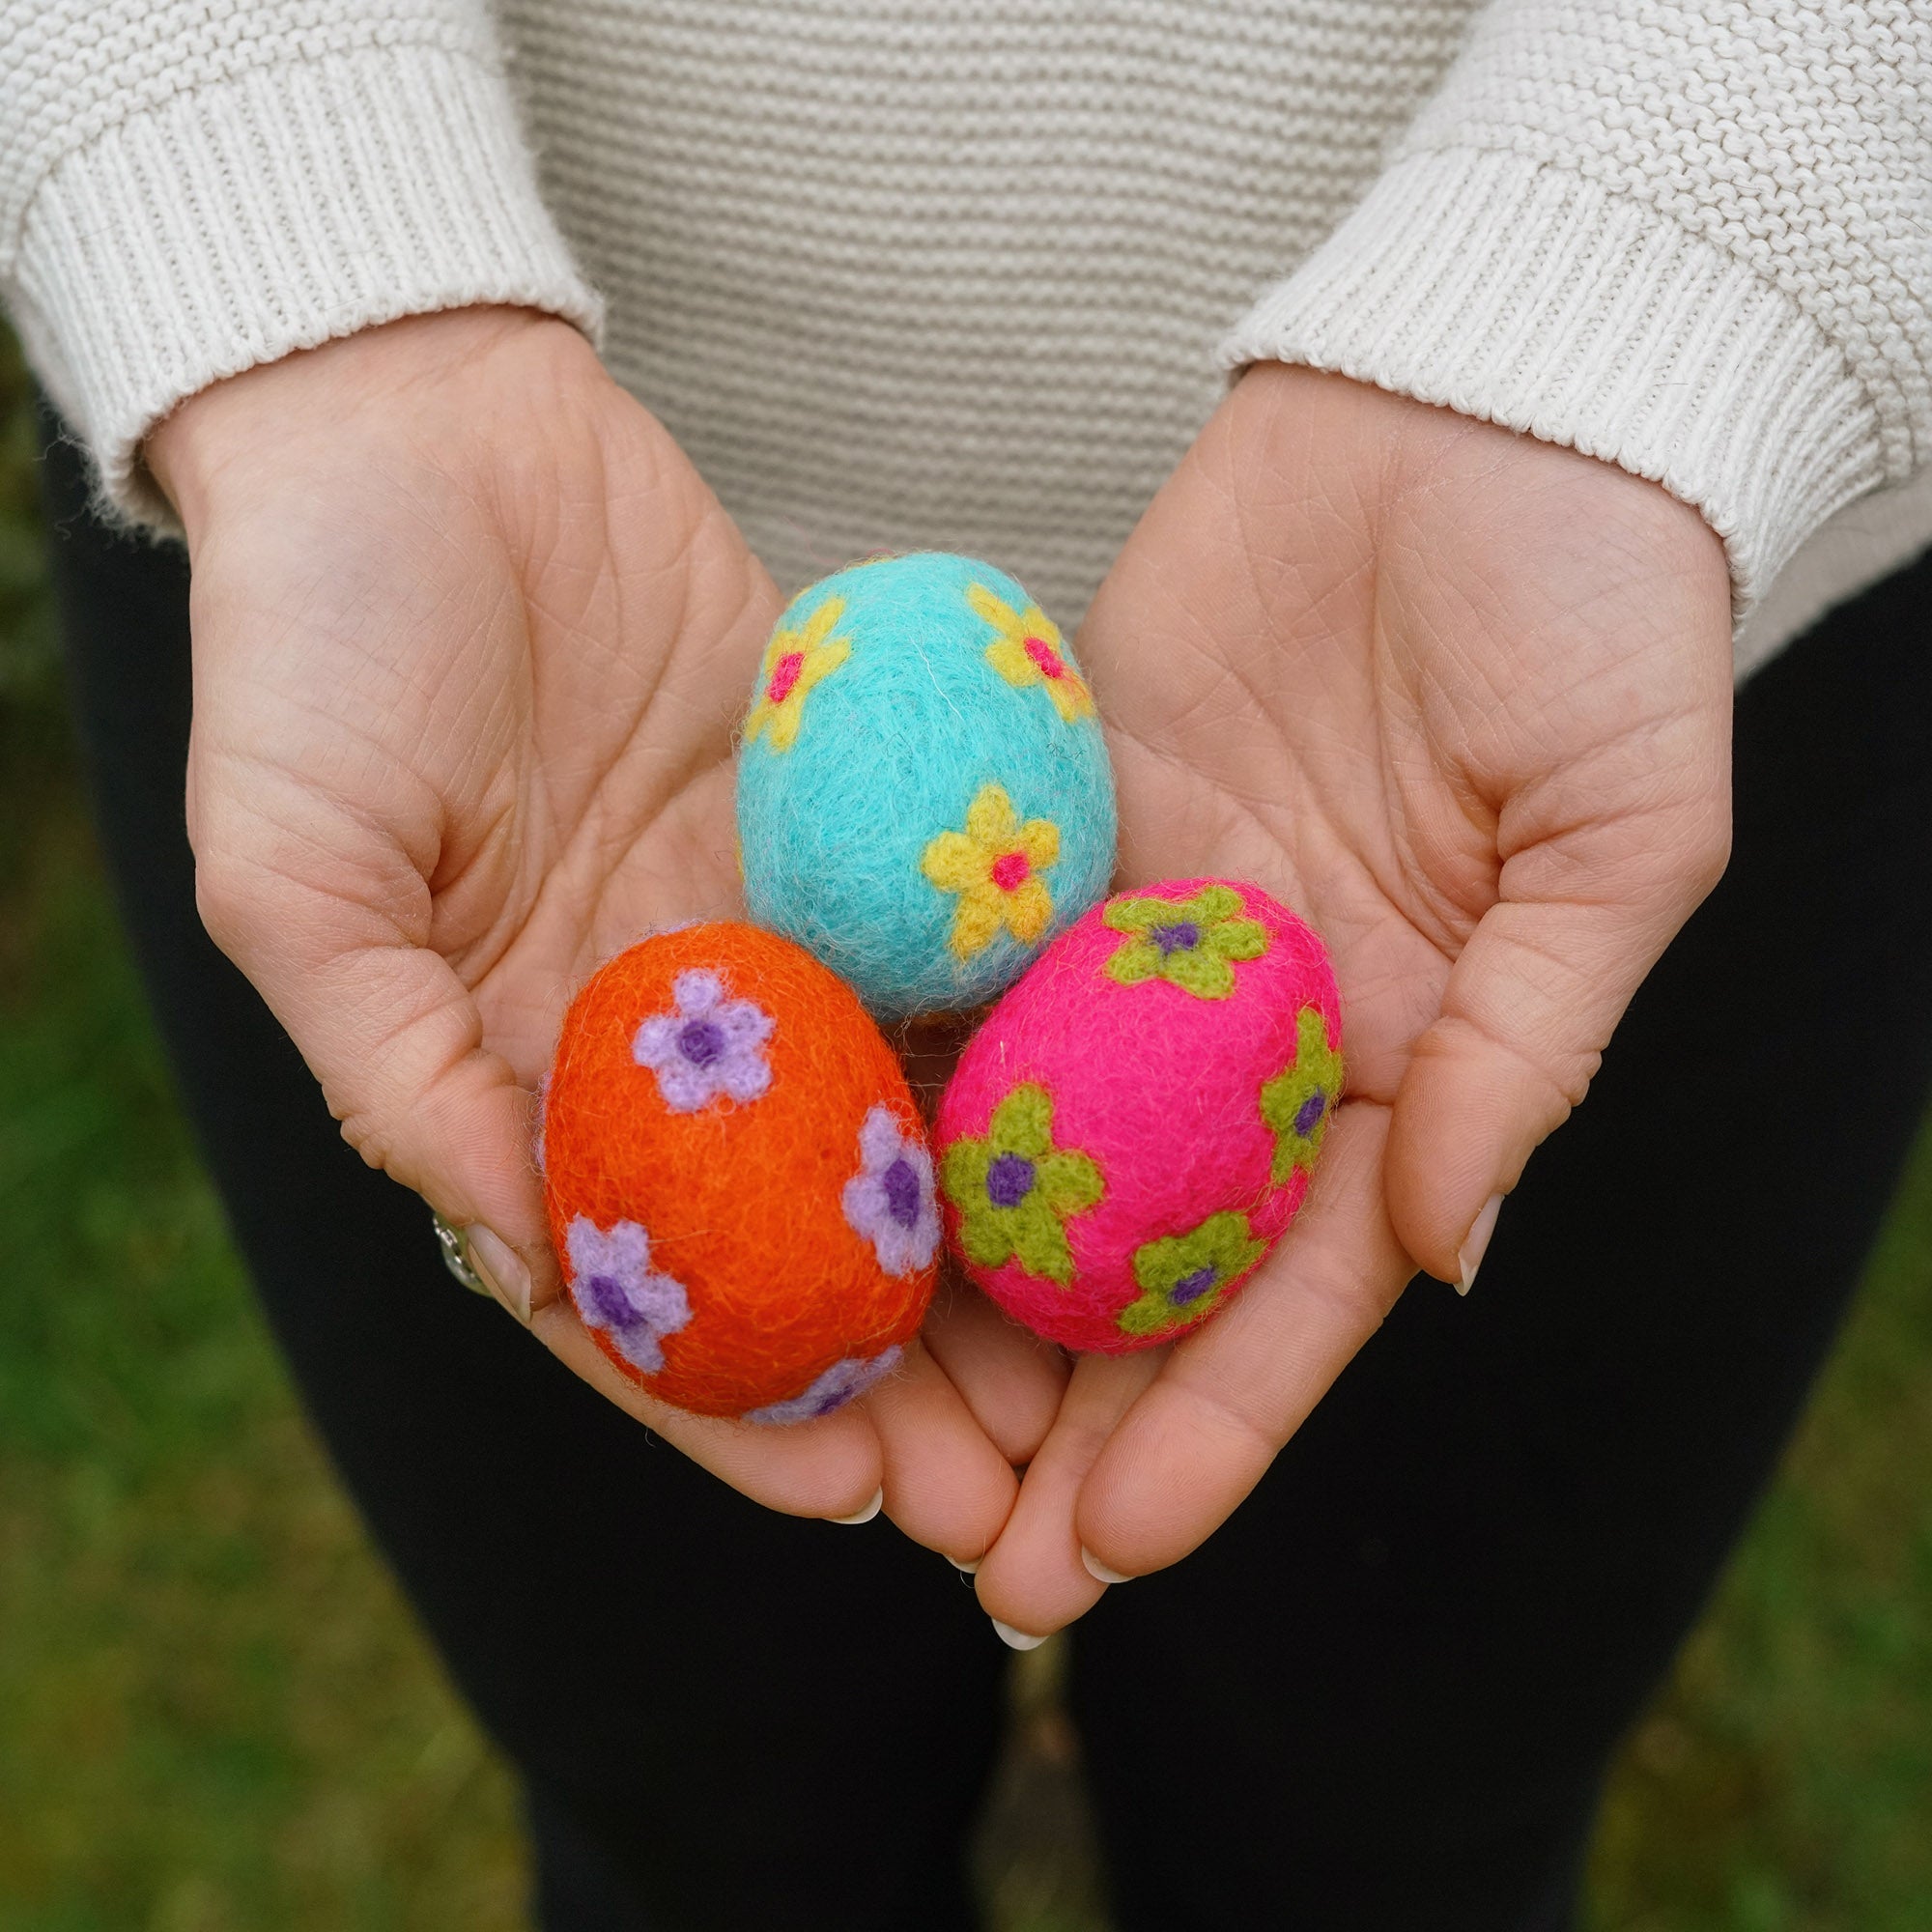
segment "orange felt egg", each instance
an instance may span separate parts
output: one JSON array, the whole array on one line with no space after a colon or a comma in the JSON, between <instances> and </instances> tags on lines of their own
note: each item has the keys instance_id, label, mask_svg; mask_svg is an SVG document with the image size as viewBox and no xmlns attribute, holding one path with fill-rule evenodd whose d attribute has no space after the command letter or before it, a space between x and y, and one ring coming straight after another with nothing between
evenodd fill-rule
<instances>
[{"instance_id":1,"label":"orange felt egg","mask_svg":"<svg viewBox=\"0 0 1932 1932\"><path fill-rule=\"evenodd\" d=\"M634 946L597 971L569 1007L544 1101L542 1150L549 1227L577 1313L606 1357L652 1395L685 1410L781 1424L830 1412L892 1368L922 1321L935 1279L939 1234L930 1153L902 1068L846 984L794 943L748 925L719 922L671 929Z\"/></svg>"}]
</instances>

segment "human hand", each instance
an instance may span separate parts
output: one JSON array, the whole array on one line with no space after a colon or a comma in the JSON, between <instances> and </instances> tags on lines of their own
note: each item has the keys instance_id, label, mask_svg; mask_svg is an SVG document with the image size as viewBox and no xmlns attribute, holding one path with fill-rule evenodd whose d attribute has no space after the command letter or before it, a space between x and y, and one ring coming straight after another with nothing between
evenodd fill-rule
<instances>
[{"instance_id":1,"label":"human hand","mask_svg":"<svg viewBox=\"0 0 1932 1932\"><path fill-rule=\"evenodd\" d=\"M1293 1229L1229 1310L1192 1338L1141 1355L1081 1359L1006 1530L977 1577L981 1605L1009 1627L1043 1634L1080 1615L1103 1588L1081 1555L1121 1579L1173 1564L1225 1520L1387 1312L1417 1266L1466 1289L1504 1196L1536 1146L1580 1100L1631 995L1723 868L1729 843L1730 606L1722 548L1694 510L1607 464L1337 378L1272 364L1247 372L1150 509L1101 589L1079 640L1108 722L1120 796L1123 882L1212 873L1255 881L1308 919L1330 944L1343 1001L1347 1084L1309 1199Z\"/></svg>"},{"instance_id":2,"label":"human hand","mask_svg":"<svg viewBox=\"0 0 1932 1932\"><path fill-rule=\"evenodd\" d=\"M530 1153L532 1097L569 995L597 965L655 924L737 913L731 732L780 597L741 536L662 427L613 382L574 328L526 311L475 309L399 322L238 376L191 398L153 434L145 454L183 520L191 549L194 713L186 802L203 919L296 1039L352 1146L463 1226L502 1299L578 1374L724 1480L778 1510L835 1518L863 1510L882 1485L889 1513L913 1537L962 1559L978 1556L1005 1521L1021 1462L1053 1413L1062 1372L971 1296L939 1310L899 1372L847 1411L770 1431L669 1410L622 1378L589 1340L560 1290Z\"/></svg>"}]
</instances>

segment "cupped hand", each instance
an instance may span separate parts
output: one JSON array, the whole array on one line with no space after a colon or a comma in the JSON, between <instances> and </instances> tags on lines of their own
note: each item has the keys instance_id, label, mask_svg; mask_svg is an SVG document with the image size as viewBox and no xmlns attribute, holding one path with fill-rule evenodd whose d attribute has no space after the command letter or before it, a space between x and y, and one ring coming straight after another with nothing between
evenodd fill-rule
<instances>
[{"instance_id":1,"label":"cupped hand","mask_svg":"<svg viewBox=\"0 0 1932 1932\"><path fill-rule=\"evenodd\" d=\"M569 995L597 965L655 924L737 912L730 737L757 654L781 606L772 582L669 437L607 373L574 328L522 310L473 310L399 322L238 376L191 398L149 439L147 462L180 513L191 547L194 693L187 812L204 920L296 1039L351 1144L471 1234L499 1295L578 1373L726 1481L779 1510L836 1517L863 1511L879 1488L901 1528L956 1557L978 1557L1006 1520L1020 1461L1053 1411L1059 1378L1048 1359L966 1300L932 1322L934 1344L850 1411L775 1431L677 1413L640 1394L596 1350L561 1294L531 1155L532 1098Z\"/></svg>"},{"instance_id":2,"label":"cupped hand","mask_svg":"<svg viewBox=\"0 0 1932 1932\"><path fill-rule=\"evenodd\" d=\"M1505 1197L1536 1146L1579 1103L1631 995L1724 867L1729 841L1730 600L1722 548L1697 514L1658 488L1594 459L1325 375L1269 364L1245 374L1146 515L1102 588L1080 637L1108 722L1120 793L1123 883L1213 873L1256 882L1309 920L1331 946L1343 1002L1347 1084L1307 1205L1287 1237L1228 1310L1197 1335L1139 1356L1081 1360L1007 1529L977 1578L982 1604L1009 1626L1042 1634L1081 1614L1103 1586L1180 1559L1231 1514L1420 1268L1466 1290Z\"/></svg>"}]
</instances>

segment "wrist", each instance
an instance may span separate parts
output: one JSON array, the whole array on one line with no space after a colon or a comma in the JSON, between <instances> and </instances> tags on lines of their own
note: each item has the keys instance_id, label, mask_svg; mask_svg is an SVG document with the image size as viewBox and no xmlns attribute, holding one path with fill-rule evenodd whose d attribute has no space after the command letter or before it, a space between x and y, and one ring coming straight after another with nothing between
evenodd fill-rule
<instances>
[{"instance_id":1,"label":"wrist","mask_svg":"<svg viewBox=\"0 0 1932 1932\"><path fill-rule=\"evenodd\" d=\"M572 325L541 312L509 307L480 306L402 318L242 371L185 398L148 433L140 458L181 520L191 546L214 504L237 490L253 491L266 468L285 469L310 436L338 437L359 421L395 422L450 384L483 373L502 353L526 346L596 360L590 346Z\"/></svg>"},{"instance_id":2,"label":"wrist","mask_svg":"<svg viewBox=\"0 0 1932 1932\"><path fill-rule=\"evenodd\" d=\"M1248 479L1347 473L1381 534L1445 488L1464 495L1500 526L1515 532L1526 570L1548 549L1577 585L1606 585L1620 577L1682 573L1709 588L1727 637L1732 585L1723 543L1700 508L1658 483L1605 458L1345 376L1297 363L1257 362L1244 367L1222 405L1236 456L1232 473Z\"/></svg>"}]
</instances>

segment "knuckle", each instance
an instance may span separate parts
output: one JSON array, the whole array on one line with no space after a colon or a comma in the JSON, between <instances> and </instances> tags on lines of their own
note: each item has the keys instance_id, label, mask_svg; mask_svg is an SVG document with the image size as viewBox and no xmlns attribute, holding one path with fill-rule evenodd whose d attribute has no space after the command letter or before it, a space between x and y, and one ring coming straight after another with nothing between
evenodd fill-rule
<instances>
[{"instance_id":1,"label":"knuckle","mask_svg":"<svg viewBox=\"0 0 1932 1932\"><path fill-rule=\"evenodd\" d=\"M1518 1051L1516 1057L1531 1075L1531 1088L1536 1100L1533 1117L1546 1135L1565 1122L1574 1111L1582 1104L1602 1063L1601 1051L1589 1050L1553 1055Z\"/></svg>"},{"instance_id":2,"label":"knuckle","mask_svg":"<svg viewBox=\"0 0 1932 1932\"><path fill-rule=\"evenodd\" d=\"M337 1120L342 1138L370 1168L386 1173L394 1173L395 1149L390 1135L368 1110L344 1106L327 1094L332 1116Z\"/></svg>"},{"instance_id":3,"label":"knuckle","mask_svg":"<svg viewBox=\"0 0 1932 1932\"><path fill-rule=\"evenodd\" d=\"M1197 1448L1259 1471L1271 1462L1287 1439L1288 1430L1266 1389L1236 1386L1221 1378L1200 1381L1191 1388L1196 1406L1190 1418L1197 1436Z\"/></svg>"},{"instance_id":4,"label":"knuckle","mask_svg":"<svg viewBox=\"0 0 1932 1932\"><path fill-rule=\"evenodd\" d=\"M1553 1129L1583 1100L1602 1062L1599 1050L1562 1051L1516 1037L1482 1016L1447 1015L1430 1030L1425 1050L1430 1057L1456 1062L1473 1055L1498 1065L1518 1087L1525 1091L1539 1119L1547 1119Z\"/></svg>"}]
</instances>

